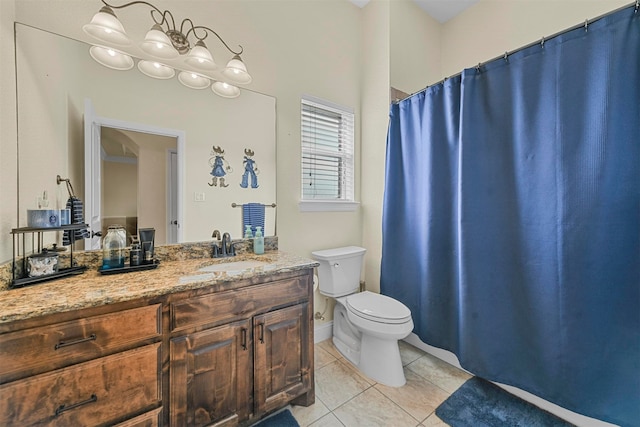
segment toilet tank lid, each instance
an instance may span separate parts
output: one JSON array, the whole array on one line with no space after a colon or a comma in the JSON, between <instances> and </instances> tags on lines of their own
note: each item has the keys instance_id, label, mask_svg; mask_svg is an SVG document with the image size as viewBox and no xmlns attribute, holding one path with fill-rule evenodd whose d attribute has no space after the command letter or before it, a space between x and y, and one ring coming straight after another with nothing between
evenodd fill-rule
<instances>
[{"instance_id":1,"label":"toilet tank lid","mask_svg":"<svg viewBox=\"0 0 640 427\"><path fill-rule=\"evenodd\" d=\"M354 246L347 246L338 248L315 251L311 253L313 257L318 260L331 260L336 258L340 258L356 256L364 254L366 252L365 248Z\"/></svg>"}]
</instances>

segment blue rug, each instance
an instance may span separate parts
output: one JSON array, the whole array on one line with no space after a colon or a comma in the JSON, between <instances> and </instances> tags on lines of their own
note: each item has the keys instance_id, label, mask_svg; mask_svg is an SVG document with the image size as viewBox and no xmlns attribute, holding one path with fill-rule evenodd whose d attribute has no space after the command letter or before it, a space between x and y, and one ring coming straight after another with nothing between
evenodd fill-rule
<instances>
[{"instance_id":1,"label":"blue rug","mask_svg":"<svg viewBox=\"0 0 640 427\"><path fill-rule=\"evenodd\" d=\"M282 411L268 417L251 426L252 427L299 427L299 424L288 409Z\"/></svg>"},{"instance_id":2,"label":"blue rug","mask_svg":"<svg viewBox=\"0 0 640 427\"><path fill-rule=\"evenodd\" d=\"M501 388L485 380L476 377L472 377L439 406L435 412L437 416L452 427L575 427L574 425L563 420L548 412L507 392Z\"/></svg>"}]
</instances>

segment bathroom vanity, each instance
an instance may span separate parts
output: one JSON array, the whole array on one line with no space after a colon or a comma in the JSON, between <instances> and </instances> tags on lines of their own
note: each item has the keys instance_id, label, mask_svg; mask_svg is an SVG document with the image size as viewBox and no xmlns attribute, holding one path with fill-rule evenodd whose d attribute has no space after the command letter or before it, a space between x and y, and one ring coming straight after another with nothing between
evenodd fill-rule
<instances>
[{"instance_id":1,"label":"bathroom vanity","mask_svg":"<svg viewBox=\"0 0 640 427\"><path fill-rule=\"evenodd\" d=\"M19 289L0 291L0 425L89 425L156 426L246 425L289 403L308 406L314 402L312 284L314 261L271 250L260 256L242 255L226 260L200 258L163 261L157 270L102 276L94 268L81 275Z\"/></svg>"}]
</instances>

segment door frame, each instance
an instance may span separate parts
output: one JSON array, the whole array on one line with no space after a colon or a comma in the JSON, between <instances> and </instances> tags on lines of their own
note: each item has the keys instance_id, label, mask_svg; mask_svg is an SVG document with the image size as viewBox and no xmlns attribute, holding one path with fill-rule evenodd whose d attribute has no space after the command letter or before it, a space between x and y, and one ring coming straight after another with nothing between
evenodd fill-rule
<instances>
[{"instance_id":1,"label":"door frame","mask_svg":"<svg viewBox=\"0 0 640 427\"><path fill-rule=\"evenodd\" d=\"M85 138L91 138L91 147L95 147L100 144L100 127L106 127L176 138L177 152L177 189L176 193L178 226L177 233L177 243L183 242L183 226L184 209L185 161L186 131L168 128L163 128L151 125L103 117L96 115L90 100L85 99L85 114L89 111L90 115L85 122ZM95 174L100 172L92 166L92 155L94 150L86 150L87 143L85 140L85 198L89 197L89 191L93 186L95 182L100 182L101 177ZM85 204L85 218L90 219L94 214L92 200L88 199ZM91 249L91 238L85 240L85 249ZM168 187L166 191L171 191ZM95 198L95 194L90 196Z\"/></svg>"}]
</instances>

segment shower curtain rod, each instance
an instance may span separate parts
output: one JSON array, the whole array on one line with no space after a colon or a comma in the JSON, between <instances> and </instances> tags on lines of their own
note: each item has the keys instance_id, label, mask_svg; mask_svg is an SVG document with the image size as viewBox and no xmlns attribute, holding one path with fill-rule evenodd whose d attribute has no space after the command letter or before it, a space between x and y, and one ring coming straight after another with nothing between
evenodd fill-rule
<instances>
[{"instance_id":1,"label":"shower curtain rod","mask_svg":"<svg viewBox=\"0 0 640 427\"><path fill-rule=\"evenodd\" d=\"M634 0L636 1L627 5L620 7L591 19L586 19L584 23L578 24L555 33L545 38L544 35L540 41L533 42L519 48L506 52L502 55L493 58L487 61L479 63L474 67L478 70L483 66L494 61L502 59L505 60L510 56L520 51L539 44L543 46L545 42L556 37L579 28L583 28L587 31L589 25L601 19L625 9L634 7L634 13L637 13L640 8L640 0ZM434 83L429 85L420 90L409 95L404 98L397 100L391 102L393 103L398 103L424 91L430 87L444 83L446 80L460 76L463 72L459 72Z\"/></svg>"}]
</instances>

